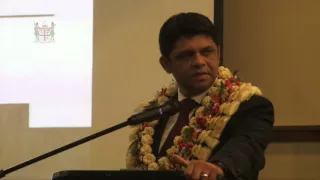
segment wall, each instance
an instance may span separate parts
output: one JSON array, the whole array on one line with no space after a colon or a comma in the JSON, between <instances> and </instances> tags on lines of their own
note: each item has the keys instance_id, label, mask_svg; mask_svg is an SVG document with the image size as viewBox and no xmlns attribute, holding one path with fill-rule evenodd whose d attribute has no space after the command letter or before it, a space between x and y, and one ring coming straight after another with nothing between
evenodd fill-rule
<instances>
[{"instance_id":1,"label":"wall","mask_svg":"<svg viewBox=\"0 0 320 180\"><path fill-rule=\"evenodd\" d=\"M28 128L28 104L16 104L0 105L0 167L6 169L66 144L124 121L131 115L134 108L143 101L149 100L159 88L171 81L171 77L162 70L158 61L160 54L158 48L158 34L161 24L170 16L181 11L193 11L202 13L213 19L213 0L203 0L200 4L192 0L161 1L137 0L133 1L121 0L114 1L104 0L95 0L94 9L94 38L93 93L93 128L80 128L32 129ZM25 168L8 175L5 179L16 180L38 180L51 179L51 175L56 171L68 169L104 170L113 169L117 170L125 167L125 155L128 144L128 127L100 138ZM60 36L57 32L56 39Z\"/></svg>"},{"instance_id":2,"label":"wall","mask_svg":"<svg viewBox=\"0 0 320 180\"><path fill-rule=\"evenodd\" d=\"M225 2L225 24L224 37L225 49L224 53L225 57L225 64L233 69L240 69L241 76L246 80L260 86L265 93L274 103L277 115L276 125L320 125L320 113L318 105L320 86L316 83L318 80L316 73L320 64L318 60L320 56L318 52L318 43L320 39L318 33L320 29L320 22L318 22L320 2L316 0L308 0L304 1L294 0L269 0L261 1L245 0L243 1L229 0Z\"/></svg>"},{"instance_id":3,"label":"wall","mask_svg":"<svg viewBox=\"0 0 320 180\"><path fill-rule=\"evenodd\" d=\"M266 96L271 99L275 107L276 125L320 125L320 113L318 104L320 87L318 83L317 72L320 64L318 60L320 56L318 52L318 48L320 25L319 19L320 13L318 10L320 6L320 1L314 0L266 0L262 1L246 0L239 1L235 0L226 0L224 6L224 63L233 70L238 69L240 74L246 81L250 81L261 88ZM320 166L320 143L271 143L266 154L267 160L267 166L261 174L261 180L312 180L319 179L319 173L316 166Z\"/></svg>"}]
</instances>

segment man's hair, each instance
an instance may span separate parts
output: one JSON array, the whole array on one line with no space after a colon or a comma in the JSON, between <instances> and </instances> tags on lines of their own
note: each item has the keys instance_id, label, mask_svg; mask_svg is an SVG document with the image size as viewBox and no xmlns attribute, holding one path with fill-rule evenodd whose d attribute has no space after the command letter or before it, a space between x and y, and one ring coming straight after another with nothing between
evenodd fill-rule
<instances>
[{"instance_id":1,"label":"man's hair","mask_svg":"<svg viewBox=\"0 0 320 180\"><path fill-rule=\"evenodd\" d=\"M169 55L172 51L177 40L182 37L190 37L196 35L206 35L211 36L213 41L219 46L220 45L219 34L218 30L210 20L209 18L201 14L192 12L186 13L180 13L172 16L166 21L165 21L160 30L159 39L160 51L163 57L169 57Z\"/></svg>"}]
</instances>

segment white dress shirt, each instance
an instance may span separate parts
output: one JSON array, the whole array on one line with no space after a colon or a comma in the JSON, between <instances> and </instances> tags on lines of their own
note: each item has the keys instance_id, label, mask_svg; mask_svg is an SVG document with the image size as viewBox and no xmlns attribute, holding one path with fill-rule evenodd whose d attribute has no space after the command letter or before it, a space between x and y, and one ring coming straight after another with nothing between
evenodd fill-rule
<instances>
[{"instance_id":1,"label":"white dress shirt","mask_svg":"<svg viewBox=\"0 0 320 180\"><path fill-rule=\"evenodd\" d=\"M176 114L170 117L167 122L166 127L162 136L162 137L158 151L160 152L160 151L166 140L168 136L176 122L178 117L179 113L176 113ZM190 97L198 103L200 104L203 98L206 96L207 92L208 91L203 92L203 93L193 97ZM180 101L186 98L180 91L179 89L178 91L178 100ZM189 115L189 117L190 119L193 113L194 113L195 109L191 111Z\"/></svg>"}]
</instances>

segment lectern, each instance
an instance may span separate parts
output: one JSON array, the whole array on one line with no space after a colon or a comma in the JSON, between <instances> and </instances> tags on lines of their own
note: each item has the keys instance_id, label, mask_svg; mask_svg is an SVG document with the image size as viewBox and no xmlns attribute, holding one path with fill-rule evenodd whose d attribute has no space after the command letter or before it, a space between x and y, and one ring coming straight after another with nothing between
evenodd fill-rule
<instances>
[{"instance_id":1,"label":"lectern","mask_svg":"<svg viewBox=\"0 0 320 180\"><path fill-rule=\"evenodd\" d=\"M128 170L110 171L96 170L92 171L86 170L66 170L64 171L60 171L53 174L52 180L186 180L186 179L183 172L179 171L152 171L132 170Z\"/></svg>"}]
</instances>

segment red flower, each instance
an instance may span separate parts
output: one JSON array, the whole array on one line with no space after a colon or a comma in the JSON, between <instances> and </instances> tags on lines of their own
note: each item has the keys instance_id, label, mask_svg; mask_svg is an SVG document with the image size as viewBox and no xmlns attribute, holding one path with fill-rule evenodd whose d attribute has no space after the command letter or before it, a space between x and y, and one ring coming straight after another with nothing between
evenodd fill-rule
<instances>
[{"instance_id":1,"label":"red flower","mask_svg":"<svg viewBox=\"0 0 320 180\"><path fill-rule=\"evenodd\" d=\"M194 131L192 133L192 137L195 138L197 138L198 134L198 132Z\"/></svg>"},{"instance_id":2,"label":"red flower","mask_svg":"<svg viewBox=\"0 0 320 180\"><path fill-rule=\"evenodd\" d=\"M214 96L213 99L214 102L216 103L220 103L220 97L218 96Z\"/></svg>"},{"instance_id":3,"label":"red flower","mask_svg":"<svg viewBox=\"0 0 320 180\"><path fill-rule=\"evenodd\" d=\"M145 128L149 126L147 123L144 123L143 126L143 128Z\"/></svg>"},{"instance_id":4,"label":"red flower","mask_svg":"<svg viewBox=\"0 0 320 180\"><path fill-rule=\"evenodd\" d=\"M230 90L232 87L232 82L231 84L230 80L226 80L225 82L226 88L227 86Z\"/></svg>"},{"instance_id":5,"label":"red flower","mask_svg":"<svg viewBox=\"0 0 320 180\"><path fill-rule=\"evenodd\" d=\"M203 129L205 128L205 124L206 120L204 117L200 116L198 117L197 117L196 121L199 127Z\"/></svg>"},{"instance_id":6,"label":"red flower","mask_svg":"<svg viewBox=\"0 0 320 180\"><path fill-rule=\"evenodd\" d=\"M188 148L192 148L193 147L193 143L192 142L188 142L187 145Z\"/></svg>"},{"instance_id":7,"label":"red flower","mask_svg":"<svg viewBox=\"0 0 320 180\"><path fill-rule=\"evenodd\" d=\"M179 149L182 149L186 147L187 145L185 143L181 143L180 145L179 143Z\"/></svg>"},{"instance_id":8,"label":"red flower","mask_svg":"<svg viewBox=\"0 0 320 180\"><path fill-rule=\"evenodd\" d=\"M220 106L220 104L216 103L215 104L212 109L215 113L218 113Z\"/></svg>"},{"instance_id":9,"label":"red flower","mask_svg":"<svg viewBox=\"0 0 320 180\"><path fill-rule=\"evenodd\" d=\"M227 86L231 85L231 84L230 80L225 80L225 85Z\"/></svg>"}]
</instances>

